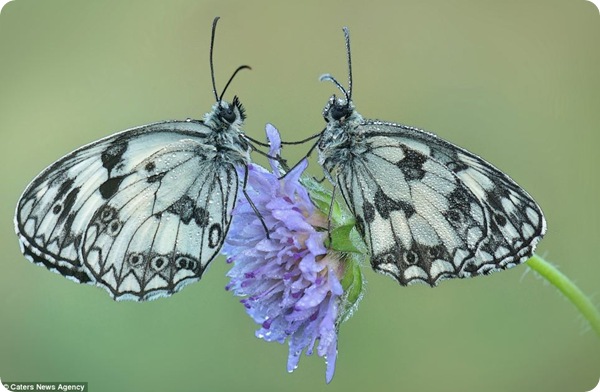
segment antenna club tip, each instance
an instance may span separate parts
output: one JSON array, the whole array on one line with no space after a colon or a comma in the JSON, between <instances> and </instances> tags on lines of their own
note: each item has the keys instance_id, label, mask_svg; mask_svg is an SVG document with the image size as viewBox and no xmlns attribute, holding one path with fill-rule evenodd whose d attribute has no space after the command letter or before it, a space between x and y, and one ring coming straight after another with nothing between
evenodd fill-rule
<instances>
[{"instance_id":1,"label":"antenna club tip","mask_svg":"<svg viewBox=\"0 0 600 392\"><path fill-rule=\"evenodd\" d=\"M325 73L327 74L323 74L319 77L319 81L323 82L324 81L328 81L332 80L332 78L331 74Z\"/></svg>"}]
</instances>

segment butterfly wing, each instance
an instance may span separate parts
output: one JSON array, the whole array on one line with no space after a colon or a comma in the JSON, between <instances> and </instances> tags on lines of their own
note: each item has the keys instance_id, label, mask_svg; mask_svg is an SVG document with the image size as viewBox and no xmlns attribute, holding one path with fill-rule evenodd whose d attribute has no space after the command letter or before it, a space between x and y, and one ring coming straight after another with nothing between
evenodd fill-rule
<instances>
[{"instance_id":1,"label":"butterfly wing","mask_svg":"<svg viewBox=\"0 0 600 392\"><path fill-rule=\"evenodd\" d=\"M85 146L59 160L43 172L28 186L18 203L15 222L23 253L31 260L78 282L96 284L108 290L113 298L143 300L174 293L187 284L199 279L205 267L218 253L229 225L231 212L237 194L238 180L234 166L215 160L215 147L203 143L211 130L199 121L157 123L125 131Z\"/></svg>"},{"instance_id":2,"label":"butterfly wing","mask_svg":"<svg viewBox=\"0 0 600 392\"><path fill-rule=\"evenodd\" d=\"M531 197L506 175L474 154L421 130L396 124L374 121L365 121L359 125L356 132L364 137L360 152L337 172L337 181L344 197L356 218L357 226L370 250L372 265L376 270L391 275L404 285L419 281L434 285L443 279L474 276L508 268L523 262L529 257L546 230L545 220L539 207Z\"/></svg>"}]
</instances>

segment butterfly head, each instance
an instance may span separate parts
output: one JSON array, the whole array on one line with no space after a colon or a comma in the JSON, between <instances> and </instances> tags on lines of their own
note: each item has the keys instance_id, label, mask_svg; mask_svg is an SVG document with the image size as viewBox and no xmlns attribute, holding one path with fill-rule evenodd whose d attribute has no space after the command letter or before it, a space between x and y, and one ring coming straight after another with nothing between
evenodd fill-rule
<instances>
[{"instance_id":1,"label":"butterfly head","mask_svg":"<svg viewBox=\"0 0 600 392\"><path fill-rule=\"evenodd\" d=\"M331 97L323 110L323 117L328 124L333 124L342 125L361 116L355 111L355 107L352 101L350 90L346 90L335 78L328 74L325 74L320 77L320 81L330 81L334 83L343 94L344 98L338 98L335 94Z\"/></svg>"},{"instance_id":2,"label":"butterfly head","mask_svg":"<svg viewBox=\"0 0 600 392\"><path fill-rule=\"evenodd\" d=\"M348 101L347 99L335 97L337 95L333 95L328 102L323 110L323 117L327 123L340 123L342 124L353 117L354 114L356 114L354 105L353 105L352 101Z\"/></svg>"},{"instance_id":3,"label":"butterfly head","mask_svg":"<svg viewBox=\"0 0 600 392\"><path fill-rule=\"evenodd\" d=\"M226 129L231 127L236 128L240 127L246 118L245 110L238 97L236 95L231 103L221 100L214 104L211 112L207 113L204 118L205 123L210 127L214 127L216 129Z\"/></svg>"}]
</instances>

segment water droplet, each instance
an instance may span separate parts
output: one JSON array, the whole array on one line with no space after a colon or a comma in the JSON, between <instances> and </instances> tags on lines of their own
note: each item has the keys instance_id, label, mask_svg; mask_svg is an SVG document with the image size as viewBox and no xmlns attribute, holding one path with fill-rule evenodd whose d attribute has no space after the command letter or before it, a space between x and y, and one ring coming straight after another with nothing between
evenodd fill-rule
<instances>
[{"instance_id":1,"label":"water droplet","mask_svg":"<svg viewBox=\"0 0 600 392\"><path fill-rule=\"evenodd\" d=\"M298 365L296 365L292 368L289 368L287 369L288 373L292 373L296 368L297 370Z\"/></svg>"}]
</instances>

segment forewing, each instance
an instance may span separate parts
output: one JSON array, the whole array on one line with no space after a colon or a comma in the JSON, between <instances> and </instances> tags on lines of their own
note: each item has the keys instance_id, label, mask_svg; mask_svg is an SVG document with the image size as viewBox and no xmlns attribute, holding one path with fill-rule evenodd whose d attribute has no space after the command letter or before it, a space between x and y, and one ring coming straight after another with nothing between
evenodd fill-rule
<instances>
[{"instance_id":1,"label":"forewing","mask_svg":"<svg viewBox=\"0 0 600 392\"><path fill-rule=\"evenodd\" d=\"M411 127L374 121L361 124L361 129L366 135L366 153L361 154L361 169L353 165L351 186L346 178L340 177L340 185L345 192L360 190L360 196L345 197L360 218L369 218L369 200L373 200L374 217L371 224L364 222L364 237L372 251L372 262L374 267L397 278L402 285L421 280L433 285L442 279L474 276L508 268L526 261L545 232L546 225L541 209L529 195L505 174L475 155L431 134ZM371 194L363 194L366 188ZM363 180L362 188L357 184Z\"/></svg>"},{"instance_id":2,"label":"forewing","mask_svg":"<svg viewBox=\"0 0 600 392\"><path fill-rule=\"evenodd\" d=\"M184 271L197 262L193 277L185 272L181 273L161 265L163 271L168 270L171 275L167 285L148 286L149 281L141 280L140 290L119 291L120 277L124 270L114 272L114 281L104 277L101 261L110 261L112 266L119 263L105 258L122 251L123 241L132 233L130 229L140 218L131 218L131 213L145 213L182 209L180 200L186 195L195 201L201 197L216 197L219 211L207 208L206 219L212 219L225 231L229 222L221 215L230 213L237 188L224 198L218 191L210 195L199 186L186 188L188 178L205 180L209 173L220 175L219 171L205 171L208 157L215 149L202 143L210 130L201 122L163 122L125 131L83 147L59 160L43 172L28 186L18 203L15 222L23 253L34 262L82 283L95 283L109 289L114 298L149 299L156 293L169 294L181 288L185 283L199 279L202 269L217 252L206 246L206 253L197 252L188 260L185 256L195 250L190 244L194 241L213 239L216 244L217 229L210 238L210 227L178 231L176 236L160 236L152 242L173 250L172 257L179 252L184 258L178 262ZM227 168L224 189L238 182L234 171ZM159 226L165 227L169 220L177 221L177 214L167 213ZM112 233L113 242L106 240L103 236ZM111 211L116 211L116 216L109 219ZM158 245L152 245L159 256ZM101 246L95 243L104 238ZM161 264L157 258L154 265ZM97 237L92 240L94 231Z\"/></svg>"}]
</instances>

